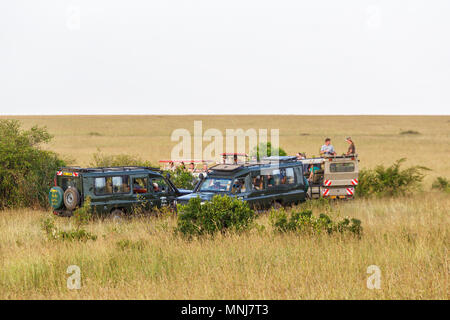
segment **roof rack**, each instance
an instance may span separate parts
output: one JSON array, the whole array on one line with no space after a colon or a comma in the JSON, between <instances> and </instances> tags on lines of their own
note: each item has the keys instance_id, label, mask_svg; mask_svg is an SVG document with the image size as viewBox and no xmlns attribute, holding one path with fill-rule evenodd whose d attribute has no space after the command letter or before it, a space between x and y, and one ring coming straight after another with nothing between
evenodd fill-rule
<instances>
[{"instance_id":1,"label":"roof rack","mask_svg":"<svg viewBox=\"0 0 450 320\"><path fill-rule=\"evenodd\" d=\"M218 164L209 168L210 170L223 171L234 171L238 169L243 167L243 165L239 164Z\"/></svg>"},{"instance_id":2,"label":"roof rack","mask_svg":"<svg viewBox=\"0 0 450 320\"><path fill-rule=\"evenodd\" d=\"M262 161L275 162L284 162L295 161L297 160L296 156L270 156L268 157L264 157L263 156Z\"/></svg>"},{"instance_id":3,"label":"roof rack","mask_svg":"<svg viewBox=\"0 0 450 320\"><path fill-rule=\"evenodd\" d=\"M68 167L61 167L58 169L63 170L69 171L86 172L97 172L118 171L127 171L141 169L155 171L161 172L161 169L153 167L139 166L120 166L102 167L86 168L82 168L78 166L72 166Z\"/></svg>"}]
</instances>

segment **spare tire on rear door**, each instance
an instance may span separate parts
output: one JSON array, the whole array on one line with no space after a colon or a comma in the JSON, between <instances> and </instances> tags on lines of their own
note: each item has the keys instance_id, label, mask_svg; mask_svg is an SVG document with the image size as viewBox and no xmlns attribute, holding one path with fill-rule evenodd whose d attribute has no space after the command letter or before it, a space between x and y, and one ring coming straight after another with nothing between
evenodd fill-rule
<instances>
[{"instance_id":1,"label":"spare tire on rear door","mask_svg":"<svg viewBox=\"0 0 450 320\"><path fill-rule=\"evenodd\" d=\"M51 207L55 210L57 210L61 208L63 204L64 191L63 190L61 187L55 186L56 187L52 187L49 192L49 202Z\"/></svg>"},{"instance_id":2,"label":"spare tire on rear door","mask_svg":"<svg viewBox=\"0 0 450 320\"><path fill-rule=\"evenodd\" d=\"M69 210L74 210L78 205L80 201L80 197L79 193L77 189L72 187L68 187L64 193L64 201L65 207Z\"/></svg>"}]
</instances>

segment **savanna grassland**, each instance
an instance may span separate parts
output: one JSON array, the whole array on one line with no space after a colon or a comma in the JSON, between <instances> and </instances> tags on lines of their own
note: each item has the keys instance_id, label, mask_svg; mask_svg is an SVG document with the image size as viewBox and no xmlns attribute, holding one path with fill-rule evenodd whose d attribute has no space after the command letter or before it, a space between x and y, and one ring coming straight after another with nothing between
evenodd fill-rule
<instances>
[{"instance_id":1,"label":"savanna grassland","mask_svg":"<svg viewBox=\"0 0 450 320\"><path fill-rule=\"evenodd\" d=\"M261 213L256 220L258 226L242 233L221 234L188 241L173 233L177 218L170 215L156 216L152 215L119 220L94 219L85 227L98 238L84 242L49 240L41 227L42 220L52 215L48 211L25 209L5 210L0 212L0 299L270 299L449 299L449 217L450 197L448 193L431 190L431 183L436 176L450 177L450 117L283 116L83 116L53 117L14 117L22 122L25 128L44 124L55 138L46 147L72 160L73 164L88 165L98 147L106 154L128 153L156 163L159 159L168 158L175 143L170 141L171 130L183 128L193 131L193 120L203 120L203 129L247 128L280 128L280 146L290 154L302 151L316 156L324 138L329 136L338 152L344 152L347 147L344 138L349 135L354 139L362 168L372 168L379 164L390 164L396 159L407 157L406 165L423 165L429 167L422 190L411 195L391 198L374 198L332 203L332 207L314 207L314 216L325 211L333 218L349 216L362 220L363 233L360 238L348 234L316 235L275 232L269 221L268 213ZM81 290L68 290L66 269L70 264L81 267L82 285ZM369 265L377 265L381 270L381 289L369 290L366 285ZM73 220L59 217L55 223L62 229L71 227ZM400 134L408 129L419 133Z\"/></svg>"}]
</instances>

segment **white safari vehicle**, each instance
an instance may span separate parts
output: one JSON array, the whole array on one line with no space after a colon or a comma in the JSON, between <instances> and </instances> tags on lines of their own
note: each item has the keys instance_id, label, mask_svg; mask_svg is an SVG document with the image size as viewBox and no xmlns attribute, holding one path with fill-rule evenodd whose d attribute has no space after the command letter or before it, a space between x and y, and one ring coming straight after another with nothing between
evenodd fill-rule
<instances>
[{"instance_id":1,"label":"white safari vehicle","mask_svg":"<svg viewBox=\"0 0 450 320\"><path fill-rule=\"evenodd\" d=\"M319 198L321 197L335 199L349 199L353 198L358 181L358 175L359 175L357 154L353 155L343 156L326 156L318 158L312 158L300 160L303 164L306 179L310 178L309 183L309 187L307 195L310 198Z\"/></svg>"}]
</instances>

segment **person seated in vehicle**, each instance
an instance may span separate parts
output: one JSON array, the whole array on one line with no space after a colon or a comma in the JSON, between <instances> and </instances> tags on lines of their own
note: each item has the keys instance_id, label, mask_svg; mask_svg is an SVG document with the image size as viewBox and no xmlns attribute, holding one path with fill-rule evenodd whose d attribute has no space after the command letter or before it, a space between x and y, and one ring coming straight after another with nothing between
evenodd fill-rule
<instances>
[{"instance_id":1,"label":"person seated in vehicle","mask_svg":"<svg viewBox=\"0 0 450 320\"><path fill-rule=\"evenodd\" d=\"M147 189L141 185L138 181L134 181L133 188L133 193L146 193L147 191Z\"/></svg>"},{"instance_id":2,"label":"person seated in vehicle","mask_svg":"<svg viewBox=\"0 0 450 320\"><path fill-rule=\"evenodd\" d=\"M192 161L189 165L189 167L188 171L192 173L196 172L195 171L195 166L193 162Z\"/></svg>"},{"instance_id":3,"label":"person seated in vehicle","mask_svg":"<svg viewBox=\"0 0 450 320\"><path fill-rule=\"evenodd\" d=\"M296 156L297 160L307 159L306 158L306 154L304 153L299 152L299 154L298 152Z\"/></svg>"},{"instance_id":4,"label":"person seated in vehicle","mask_svg":"<svg viewBox=\"0 0 450 320\"><path fill-rule=\"evenodd\" d=\"M347 155L352 155L356 153L356 151L354 143L351 138L352 137L347 137L346 140L347 143L349 143L349 147L347 152L346 155L349 156Z\"/></svg>"},{"instance_id":5,"label":"person seated in vehicle","mask_svg":"<svg viewBox=\"0 0 450 320\"><path fill-rule=\"evenodd\" d=\"M275 183L274 177L272 175L268 175L267 178L267 186L269 187L273 187Z\"/></svg>"},{"instance_id":6,"label":"person seated in vehicle","mask_svg":"<svg viewBox=\"0 0 450 320\"><path fill-rule=\"evenodd\" d=\"M161 191L159 186L158 183L154 182L155 183L152 183L154 193L155 192L159 192Z\"/></svg>"},{"instance_id":7,"label":"person seated in vehicle","mask_svg":"<svg viewBox=\"0 0 450 320\"><path fill-rule=\"evenodd\" d=\"M242 185L243 185L243 181L242 181L238 179L236 179L232 187L231 192L233 194L241 193Z\"/></svg>"},{"instance_id":8,"label":"person seated in vehicle","mask_svg":"<svg viewBox=\"0 0 450 320\"><path fill-rule=\"evenodd\" d=\"M280 183L282 184L286 184L286 181L287 179L285 170L283 169L284 170L280 170Z\"/></svg>"},{"instance_id":9,"label":"person seated in vehicle","mask_svg":"<svg viewBox=\"0 0 450 320\"><path fill-rule=\"evenodd\" d=\"M308 172L310 173L309 176L308 181L311 182L313 181L315 174L321 169L319 168L313 164L310 164L308 167Z\"/></svg>"},{"instance_id":10,"label":"person seated in vehicle","mask_svg":"<svg viewBox=\"0 0 450 320\"><path fill-rule=\"evenodd\" d=\"M176 169L176 168L173 161L170 161L169 164L169 169L167 170L171 171L175 171Z\"/></svg>"},{"instance_id":11,"label":"person seated in vehicle","mask_svg":"<svg viewBox=\"0 0 450 320\"><path fill-rule=\"evenodd\" d=\"M179 167L180 169L184 171L185 169L186 171L186 168L184 162L181 162L180 166Z\"/></svg>"},{"instance_id":12,"label":"person seated in vehicle","mask_svg":"<svg viewBox=\"0 0 450 320\"><path fill-rule=\"evenodd\" d=\"M333 145L331 145L331 140L330 138L326 138L325 140L325 144L321 147L320 152L321 155L330 156L335 156L336 154L336 153L334 149Z\"/></svg>"},{"instance_id":13,"label":"person seated in vehicle","mask_svg":"<svg viewBox=\"0 0 450 320\"><path fill-rule=\"evenodd\" d=\"M253 185L256 190L262 190L262 179L258 176L253 179Z\"/></svg>"}]
</instances>

